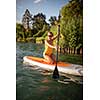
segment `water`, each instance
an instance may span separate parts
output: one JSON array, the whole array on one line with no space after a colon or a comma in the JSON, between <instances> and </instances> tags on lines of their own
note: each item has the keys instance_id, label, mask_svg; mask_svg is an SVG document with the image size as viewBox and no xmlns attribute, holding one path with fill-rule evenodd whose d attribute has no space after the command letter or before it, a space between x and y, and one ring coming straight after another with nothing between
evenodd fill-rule
<instances>
[{"instance_id":1,"label":"water","mask_svg":"<svg viewBox=\"0 0 100 100\"><path fill-rule=\"evenodd\" d=\"M23 63L23 57L27 55L37 56L38 57L42 57L42 53L44 49L44 45L39 44L27 43L17 43L16 46L16 79L16 100L83 100L83 90L82 77L78 77L70 75L60 73L60 78L61 79L57 80L52 79L52 72L48 71L42 69L37 66L32 66L34 67L24 64Z\"/></svg>"}]
</instances>

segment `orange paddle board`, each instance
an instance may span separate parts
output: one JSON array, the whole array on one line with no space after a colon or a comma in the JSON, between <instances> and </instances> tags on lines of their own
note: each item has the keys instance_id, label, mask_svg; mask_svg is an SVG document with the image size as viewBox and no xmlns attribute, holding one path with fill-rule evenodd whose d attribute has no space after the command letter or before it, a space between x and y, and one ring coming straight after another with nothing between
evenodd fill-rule
<instances>
[{"instance_id":1,"label":"orange paddle board","mask_svg":"<svg viewBox=\"0 0 100 100\"><path fill-rule=\"evenodd\" d=\"M59 61L57 64L58 71L63 73L76 75L83 76L83 67L81 65L71 64ZM56 63L52 64L50 64L46 62L45 61L43 58L36 57L30 56L25 56L24 58L23 56L24 63L28 63L28 64L33 66L36 65L44 69L50 70L54 70Z\"/></svg>"}]
</instances>

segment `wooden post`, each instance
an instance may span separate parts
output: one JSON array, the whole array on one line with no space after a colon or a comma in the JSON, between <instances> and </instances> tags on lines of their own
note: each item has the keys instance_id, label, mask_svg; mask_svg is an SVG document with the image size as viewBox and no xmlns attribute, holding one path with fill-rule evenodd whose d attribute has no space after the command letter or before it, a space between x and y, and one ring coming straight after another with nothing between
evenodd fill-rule
<instances>
[{"instance_id":1,"label":"wooden post","mask_svg":"<svg viewBox=\"0 0 100 100\"><path fill-rule=\"evenodd\" d=\"M75 54L77 54L77 49L75 47Z\"/></svg>"},{"instance_id":2,"label":"wooden post","mask_svg":"<svg viewBox=\"0 0 100 100\"><path fill-rule=\"evenodd\" d=\"M83 49L81 47L80 52L80 54L83 54Z\"/></svg>"}]
</instances>

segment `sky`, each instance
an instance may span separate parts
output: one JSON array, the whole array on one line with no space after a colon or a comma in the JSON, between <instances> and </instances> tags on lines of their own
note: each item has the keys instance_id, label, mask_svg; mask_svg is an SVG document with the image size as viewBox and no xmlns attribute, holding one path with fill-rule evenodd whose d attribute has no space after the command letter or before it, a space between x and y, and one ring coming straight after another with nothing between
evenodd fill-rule
<instances>
[{"instance_id":1,"label":"sky","mask_svg":"<svg viewBox=\"0 0 100 100\"><path fill-rule=\"evenodd\" d=\"M29 9L30 12L33 16L39 13L44 13L42 14L46 15L46 21L49 22L48 20L50 17L51 16L56 16L56 18L59 14L59 11L61 8L62 7L69 2L67 1L69 0L16 0L16 20L17 22L21 22L22 18L23 15L26 9Z\"/></svg>"}]
</instances>

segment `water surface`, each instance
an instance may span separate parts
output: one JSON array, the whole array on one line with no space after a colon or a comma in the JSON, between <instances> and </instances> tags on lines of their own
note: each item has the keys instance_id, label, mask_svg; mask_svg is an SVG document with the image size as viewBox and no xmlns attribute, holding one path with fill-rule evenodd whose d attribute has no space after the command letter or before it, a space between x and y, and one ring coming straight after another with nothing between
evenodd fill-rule
<instances>
[{"instance_id":1,"label":"water surface","mask_svg":"<svg viewBox=\"0 0 100 100\"><path fill-rule=\"evenodd\" d=\"M42 57L42 54L44 49L44 45L39 44L27 43L16 43L16 100L83 100L83 90L82 77L79 77L60 73L60 78L61 79L57 80L52 79L52 72L44 70L37 66L33 66L33 67L26 64L23 64L23 57L29 55L38 57Z\"/></svg>"}]
</instances>

